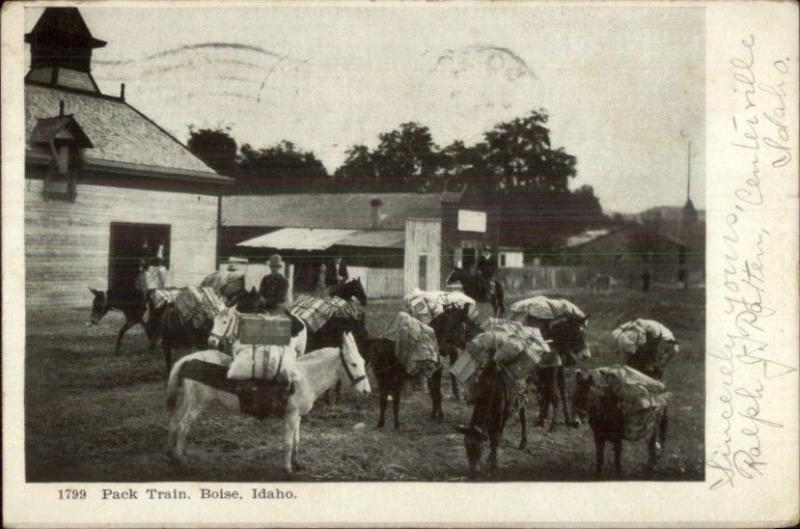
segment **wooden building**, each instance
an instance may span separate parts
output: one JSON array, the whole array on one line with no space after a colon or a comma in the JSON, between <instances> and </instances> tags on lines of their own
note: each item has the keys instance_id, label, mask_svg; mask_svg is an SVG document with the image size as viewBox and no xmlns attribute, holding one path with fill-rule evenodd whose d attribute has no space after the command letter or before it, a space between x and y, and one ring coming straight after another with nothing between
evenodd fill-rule
<instances>
[{"instance_id":1,"label":"wooden building","mask_svg":"<svg viewBox=\"0 0 800 529\"><path fill-rule=\"evenodd\" d=\"M682 241L642 225L632 224L613 229L601 230L591 230L581 235L568 238L564 247L558 254L543 264L588 267L596 273L603 273L634 283L647 271L653 280L666 283L679 281L680 270L686 266L687 259L686 246Z\"/></svg>"},{"instance_id":2,"label":"wooden building","mask_svg":"<svg viewBox=\"0 0 800 529\"><path fill-rule=\"evenodd\" d=\"M143 258L162 256L176 285L196 284L215 267L220 189L232 181L219 175L190 152L186 146L124 100L124 85L119 96L103 95L91 75L91 51L107 44L92 36L77 8L47 8L31 32L24 37L31 49L31 68L25 79L25 221L26 303L29 308L56 306L86 306L91 299L87 287L130 288Z\"/></svg>"},{"instance_id":3,"label":"wooden building","mask_svg":"<svg viewBox=\"0 0 800 529\"><path fill-rule=\"evenodd\" d=\"M424 290L439 290L442 286L443 279L442 274L442 220L434 218L411 218L406 221L404 262L404 291L407 295L416 288Z\"/></svg>"}]
</instances>

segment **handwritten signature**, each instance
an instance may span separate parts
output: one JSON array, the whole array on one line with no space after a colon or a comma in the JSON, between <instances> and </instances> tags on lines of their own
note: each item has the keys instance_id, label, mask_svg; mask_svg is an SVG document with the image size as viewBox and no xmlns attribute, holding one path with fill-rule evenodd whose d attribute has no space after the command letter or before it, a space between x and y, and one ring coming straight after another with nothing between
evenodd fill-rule
<instances>
[{"instance_id":1,"label":"handwritten signature","mask_svg":"<svg viewBox=\"0 0 800 529\"><path fill-rule=\"evenodd\" d=\"M749 218L768 202L761 188L763 179L774 176L771 172L792 162L789 131L786 122L786 78L790 73L788 61L780 59L772 62L769 68L771 82L760 81L755 73L764 71L757 62L756 37L749 35L741 41L742 49L730 62L736 94L741 94L741 112L732 118L734 138L730 145L747 156L748 162L745 175L735 189L733 206L726 216L722 238L724 249L723 288L727 332L722 343L712 348L708 355L717 362L722 384L718 399L722 406L720 417L723 425L721 442L715 444L706 464L714 473L710 486L711 490L734 485L738 479L751 480L763 475L768 464L763 435L765 429L783 429L783 424L768 417L762 400L769 389L764 385L797 369L771 357L768 320L776 315L777 310L769 304L766 286L771 233L762 228L753 235L752 229L745 231L740 228L755 223Z\"/></svg>"}]
</instances>

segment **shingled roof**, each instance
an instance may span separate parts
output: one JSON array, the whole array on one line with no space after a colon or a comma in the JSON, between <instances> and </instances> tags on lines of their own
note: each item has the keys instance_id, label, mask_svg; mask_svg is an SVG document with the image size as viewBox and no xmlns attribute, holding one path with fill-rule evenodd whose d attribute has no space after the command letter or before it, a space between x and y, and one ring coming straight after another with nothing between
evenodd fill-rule
<instances>
[{"instance_id":1,"label":"shingled roof","mask_svg":"<svg viewBox=\"0 0 800 529\"><path fill-rule=\"evenodd\" d=\"M43 147L31 145L32 132L40 120L58 116L60 101L64 102L65 112L73 116L94 146L83 150L84 163L88 167L156 176L210 183L231 183L231 179L218 174L188 150L188 148L140 112L122 100L117 98L26 83L25 96L26 153L29 159L47 160L48 153Z\"/></svg>"},{"instance_id":2,"label":"shingled roof","mask_svg":"<svg viewBox=\"0 0 800 529\"><path fill-rule=\"evenodd\" d=\"M441 218L441 193L349 193L345 194L329 193L298 193L261 196L224 196L222 203L222 223L227 226L246 226L343 229L364 230L372 228L372 210L371 201L376 198L382 200L380 230L404 230L407 218Z\"/></svg>"}]
</instances>

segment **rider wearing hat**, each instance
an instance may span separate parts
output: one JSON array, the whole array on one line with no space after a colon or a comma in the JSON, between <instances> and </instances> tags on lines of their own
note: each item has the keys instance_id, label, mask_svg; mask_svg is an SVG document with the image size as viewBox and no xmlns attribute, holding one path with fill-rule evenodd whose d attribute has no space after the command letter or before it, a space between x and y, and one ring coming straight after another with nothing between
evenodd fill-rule
<instances>
[{"instance_id":1,"label":"rider wearing hat","mask_svg":"<svg viewBox=\"0 0 800 529\"><path fill-rule=\"evenodd\" d=\"M270 273L263 278L260 285L259 292L266 302L267 309L274 309L279 307L283 307L286 301L288 290L288 281L285 276L280 272L283 266L283 262L279 254L271 255L268 261L268 265L270 269Z\"/></svg>"}]
</instances>

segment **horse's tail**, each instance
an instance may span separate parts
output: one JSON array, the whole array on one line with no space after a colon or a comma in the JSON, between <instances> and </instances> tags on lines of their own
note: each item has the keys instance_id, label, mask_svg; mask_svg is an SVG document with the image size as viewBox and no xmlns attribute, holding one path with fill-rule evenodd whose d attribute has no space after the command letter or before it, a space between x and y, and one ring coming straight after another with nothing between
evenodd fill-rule
<instances>
[{"instance_id":1,"label":"horse's tail","mask_svg":"<svg viewBox=\"0 0 800 529\"><path fill-rule=\"evenodd\" d=\"M187 355L176 362L171 369L167 385L167 410L170 412L174 412L177 401L177 391L180 384L182 367L186 360L191 357L191 355Z\"/></svg>"}]
</instances>

